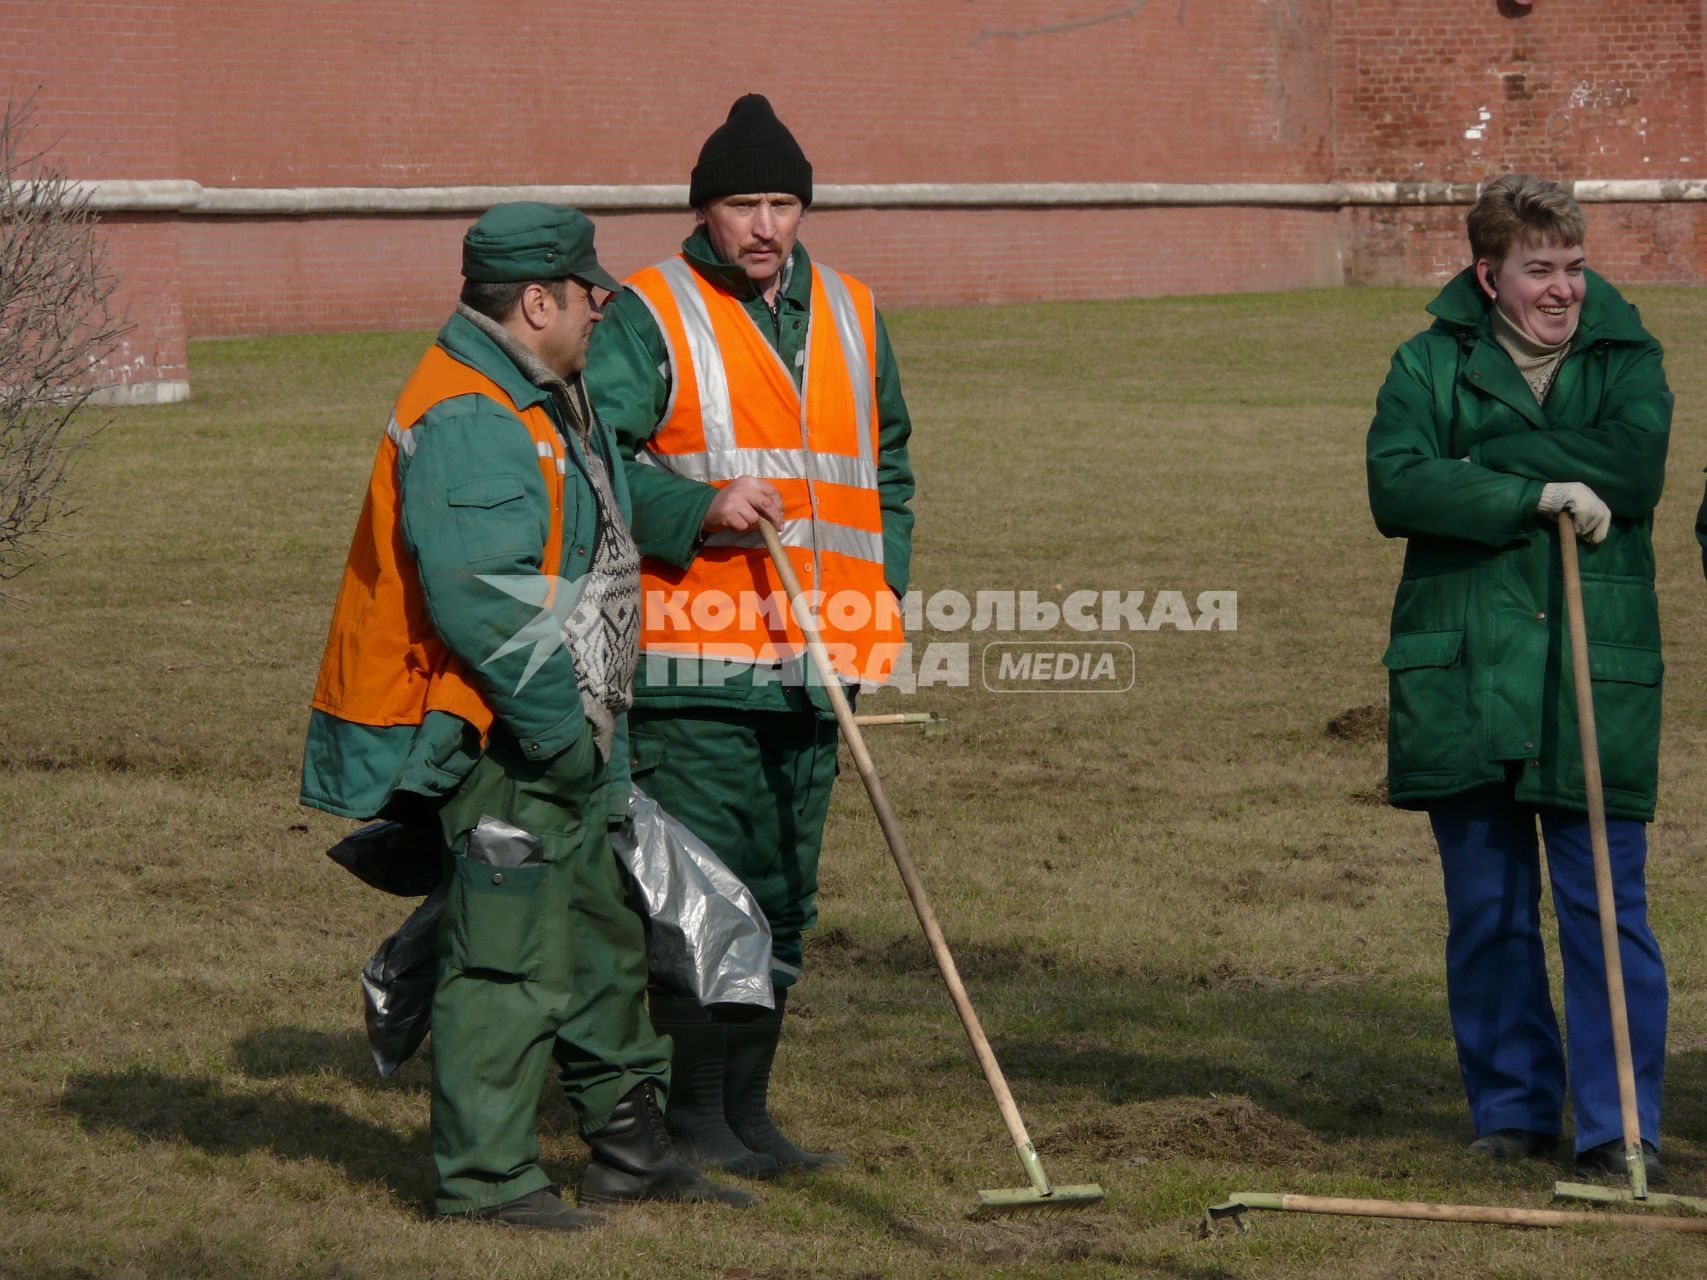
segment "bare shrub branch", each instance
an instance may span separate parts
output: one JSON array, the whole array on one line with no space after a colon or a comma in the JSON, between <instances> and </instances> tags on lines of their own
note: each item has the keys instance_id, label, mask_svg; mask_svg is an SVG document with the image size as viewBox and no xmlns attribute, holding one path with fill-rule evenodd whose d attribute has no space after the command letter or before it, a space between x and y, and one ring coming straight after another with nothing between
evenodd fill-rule
<instances>
[{"instance_id":1,"label":"bare shrub branch","mask_svg":"<svg viewBox=\"0 0 1707 1280\"><path fill-rule=\"evenodd\" d=\"M65 489L71 460L96 427L78 416L95 388L94 374L130 327L112 306L117 280L109 268L86 192L69 179L33 140L33 101L7 101L0 123L0 600L5 599L4 585L40 561L58 522L70 512Z\"/></svg>"}]
</instances>

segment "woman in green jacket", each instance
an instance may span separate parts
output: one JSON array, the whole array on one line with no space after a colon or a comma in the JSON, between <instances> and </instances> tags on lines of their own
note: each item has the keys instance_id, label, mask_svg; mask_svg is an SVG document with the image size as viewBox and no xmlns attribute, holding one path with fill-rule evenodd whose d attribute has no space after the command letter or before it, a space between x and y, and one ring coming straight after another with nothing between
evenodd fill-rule
<instances>
[{"instance_id":1,"label":"woman in green jacket","mask_svg":"<svg viewBox=\"0 0 1707 1280\"><path fill-rule=\"evenodd\" d=\"M1442 861L1448 911L1447 980L1450 1015L1476 1136L1470 1151L1495 1158L1541 1155L1560 1135L1567 1071L1539 936L1538 823L1560 928L1577 1160L1592 1170L1622 1172L1621 1125L1562 594L1556 515L1569 512L1578 541L1641 1127L1651 1180L1662 1174L1657 1159L1667 997L1663 962L1645 916L1645 827L1655 803L1662 666L1651 538L1652 513L1660 495L1672 407L1659 346L1613 287L1583 266L1584 217L1558 184L1514 174L1489 183L1467 219L1472 261L1428 306L1435 323L1396 352L1367 440L1371 511L1383 535L1408 539L1384 665L1390 670L1389 801L1428 812Z\"/></svg>"}]
</instances>

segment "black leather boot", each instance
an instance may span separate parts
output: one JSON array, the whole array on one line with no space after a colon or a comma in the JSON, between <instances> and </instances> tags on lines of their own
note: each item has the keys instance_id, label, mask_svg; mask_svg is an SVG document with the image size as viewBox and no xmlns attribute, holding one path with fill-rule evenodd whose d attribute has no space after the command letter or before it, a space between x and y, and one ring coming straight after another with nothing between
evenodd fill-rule
<instances>
[{"instance_id":1,"label":"black leather boot","mask_svg":"<svg viewBox=\"0 0 1707 1280\"><path fill-rule=\"evenodd\" d=\"M780 1037L787 992L780 987L775 993L775 1010L744 1010L738 1013L718 1013L726 1034L724 1110L735 1136L749 1149L773 1157L784 1171L814 1169L846 1163L840 1154L808 1152L789 1140L777 1127L768 1112L768 1090L773 1061Z\"/></svg>"},{"instance_id":2,"label":"black leather boot","mask_svg":"<svg viewBox=\"0 0 1707 1280\"><path fill-rule=\"evenodd\" d=\"M565 1204L552 1188L546 1188L502 1204L463 1214L439 1215L444 1218L492 1222L508 1226L561 1231L577 1231L600 1225L606 1221L601 1215Z\"/></svg>"},{"instance_id":3,"label":"black leather boot","mask_svg":"<svg viewBox=\"0 0 1707 1280\"><path fill-rule=\"evenodd\" d=\"M584 1136L593 1153L579 1185L578 1198L582 1203L605 1204L629 1201L652 1200L695 1202L719 1202L744 1207L754 1204L751 1193L714 1184L675 1155L650 1081L633 1088L617 1105L607 1123L598 1131Z\"/></svg>"},{"instance_id":4,"label":"black leather boot","mask_svg":"<svg viewBox=\"0 0 1707 1280\"><path fill-rule=\"evenodd\" d=\"M694 1165L758 1179L775 1179L781 1167L774 1157L752 1151L737 1138L724 1115L724 1093L726 1038L724 1026L693 998L654 988L650 994L651 1021L657 1033L669 1035L674 1043L669 1100L665 1115L667 1129L678 1156Z\"/></svg>"}]
</instances>

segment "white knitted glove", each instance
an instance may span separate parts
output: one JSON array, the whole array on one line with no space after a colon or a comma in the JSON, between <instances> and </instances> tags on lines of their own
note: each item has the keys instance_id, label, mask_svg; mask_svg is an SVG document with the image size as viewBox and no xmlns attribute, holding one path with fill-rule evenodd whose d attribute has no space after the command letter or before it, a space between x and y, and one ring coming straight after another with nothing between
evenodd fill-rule
<instances>
[{"instance_id":1,"label":"white knitted glove","mask_svg":"<svg viewBox=\"0 0 1707 1280\"><path fill-rule=\"evenodd\" d=\"M1597 546L1604 540L1609 530L1612 517L1611 509L1587 485L1577 482L1546 484L1541 495L1537 511L1543 515L1555 515L1562 510L1570 512L1577 537Z\"/></svg>"}]
</instances>

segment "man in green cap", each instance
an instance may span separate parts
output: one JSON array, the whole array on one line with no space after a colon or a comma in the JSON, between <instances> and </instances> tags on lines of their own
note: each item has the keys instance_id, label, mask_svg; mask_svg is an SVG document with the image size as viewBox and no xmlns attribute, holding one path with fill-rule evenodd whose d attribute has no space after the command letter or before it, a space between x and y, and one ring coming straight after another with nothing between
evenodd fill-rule
<instances>
[{"instance_id":1,"label":"man in green cap","mask_svg":"<svg viewBox=\"0 0 1707 1280\"><path fill-rule=\"evenodd\" d=\"M886 331L865 285L810 259L797 234L812 193L812 167L763 95L740 97L703 146L689 186L696 227L677 256L635 274L612 304L591 348L589 382L599 414L615 429L632 490L645 600L630 759L637 784L710 845L756 896L773 932L775 1010L700 1006L686 994L654 989L652 1019L675 1043L669 1127L681 1153L703 1165L761 1178L840 1160L804 1149L781 1134L769 1114L768 1087L789 991L801 973L804 932L814 923L820 847L837 761L837 730L824 689L816 687L777 575L757 531L760 517L776 525L801 583L827 602L819 621L845 684L882 684L901 645L898 600L906 591L911 541L910 422Z\"/></svg>"},{"instance_id":2,"label":"man in green cap","mask_svg":"<svg viewBox=\"0 0 1707 1280\"><path fill-rule=\"evenodd\" d=\"M657 1093L668 1087L668 1049L646 1016L644 935L607 835L626 804L625 723L636 656L639 558L626 525L630 499L614 441L592 411L581 376L602 296L617 286L596 260L591 222L567 207L515 202L490 209L464 237L462 299L402 391L380 445L333 619L313 703L304 761L303 803L353 818L394 817L435 831L448 881L440 978L431 1014L434 1043L431 1130L439 1215L571 1231L602 1220L562 1202L538 1163L535 1116L548 1061L555 1059L592 1154L578 1192L584 1204L640 1199L752 1201L748 1194L714 1186L675 1157L664 1135Z\"/></svg>"}]
</instances>

